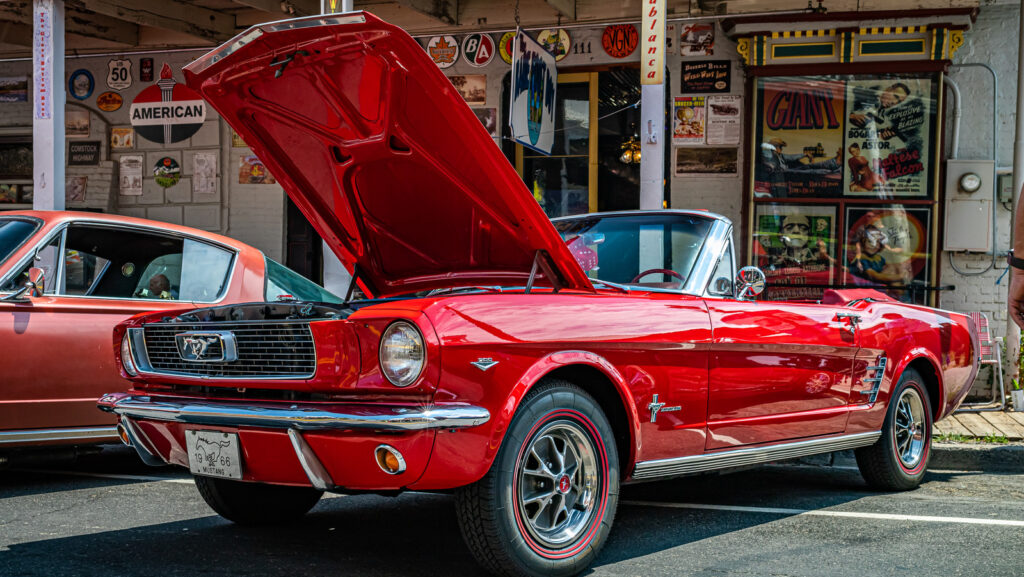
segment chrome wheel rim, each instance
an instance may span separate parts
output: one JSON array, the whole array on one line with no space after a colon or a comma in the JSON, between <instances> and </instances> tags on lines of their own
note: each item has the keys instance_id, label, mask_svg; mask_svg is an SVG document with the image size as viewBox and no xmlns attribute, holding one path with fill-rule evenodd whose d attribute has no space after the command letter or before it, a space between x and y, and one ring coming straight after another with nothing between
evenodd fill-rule
<instances>
[{"instance_id":1,"label":"chrome wheel rim","mask_svg":"<svg viewBox=\"0 0 1024 577\"><path fill-rule=\"evenodd\" d=\"M576 541L589 525L595 514L601 478L595 448L591 439L580 426L570 421L560 420L548 424L535 435L517 465L518 486L517 505L525 526L531 537L548 548L559 549Z\"/></svg>"},{"instance_id":2,"label":"chrome wheel rim","mask_svg":"<svg viewBox=\"0 0 1024 577\"><path fill-rule=\"evenodd\" d=\"M921 461L925 451L927 438L925 409L920 394L912 387L908 387L899 396L894 414L893 439L896 454L903 466L908 469L914 469Z\"/></svg>"}]
</instances>

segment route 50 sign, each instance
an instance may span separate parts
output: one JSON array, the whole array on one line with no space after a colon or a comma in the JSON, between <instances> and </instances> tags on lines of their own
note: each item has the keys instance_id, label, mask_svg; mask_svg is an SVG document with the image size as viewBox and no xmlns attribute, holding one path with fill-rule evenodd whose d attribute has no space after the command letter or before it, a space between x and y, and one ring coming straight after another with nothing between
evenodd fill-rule
<instances>
[{"instance_id":1,"label":"route 50 sign","mask_svg":"<svg viewBox=\"0 0 1024 577\"><path fill-rule=\"evenodd\" d=\"M109 61L108 66L109 69L106 81L107 86L115 90L124 90L131 86L132 82L131 69L131 61L127 59L117 59Z\"/></svg>"}]
</instances>

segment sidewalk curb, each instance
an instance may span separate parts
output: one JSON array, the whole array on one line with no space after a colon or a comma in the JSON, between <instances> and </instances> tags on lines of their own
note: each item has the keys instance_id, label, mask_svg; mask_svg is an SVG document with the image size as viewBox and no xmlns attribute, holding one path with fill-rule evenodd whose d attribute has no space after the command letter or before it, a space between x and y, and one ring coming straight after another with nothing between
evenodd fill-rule
<instances>
[{"instance_id":1,"label":"sidewalk curb","mask_svg":"<svg viewBox=\"0 0 1024 577\"><path fill-rule=\"evenodd\" d=\"M1024 473L1024 444L942 443L933 443L928 468L932 470L951 470L1011 473ZM852 449L828 454L815 455L796 459L790 462L807 465L828 467L832 466L855 467L856 463Z\"/></svg>"},{"instance_id":2,"label":"sidewalk curb","mask_svg":"<svg viewBox=\"0 0 1024 577\"><path fill-rule=\"evenodd\" d=\"M956 443L933 443L931 460L929 464L929 469L966 470L978 470L988 472L1005 472L1024 473L1024 444L978 444Z\"/></svg>"}]
</instances>

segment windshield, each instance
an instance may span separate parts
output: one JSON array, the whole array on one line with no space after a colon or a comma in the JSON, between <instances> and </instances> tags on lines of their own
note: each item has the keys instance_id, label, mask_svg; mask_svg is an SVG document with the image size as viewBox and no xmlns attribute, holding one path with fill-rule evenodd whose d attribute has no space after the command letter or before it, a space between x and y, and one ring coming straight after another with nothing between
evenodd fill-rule
<instances>
[{"instance_id":1,"label":"windshield","mask_svg":"<svg viewBox=\"0 0 1024 577\"><path fill-rule=\"evenodd\" d=\"M712 225L712 219L689 214L665 214L582 217L557 221L553 223L575 257L590 278L622 284L649 288L681 290L689 276Z\"/></svg>"},{"instance_id":2,"label":"windshield","mask_svg":"<svg viewBox=\"0 0 1024 577\"><path fill-rule=\"evenodd\" d=\"M0 264L2 264L31 236L38 226L37 222L22 219L6 218L0 218Z\"/></svg>"},{"instance_id":3,"label":"windshield","mask_svg":"<svg viewBox=\"0 0 1024 577\"><path fill-rule=\"evenodd\" d=\"M266 266L266 279L265 298L269 303L290 298L301 301L310 302L321 302L342 304L344 300L295 272L269 258L265 258Z\"/></svg>"}]
</instances>

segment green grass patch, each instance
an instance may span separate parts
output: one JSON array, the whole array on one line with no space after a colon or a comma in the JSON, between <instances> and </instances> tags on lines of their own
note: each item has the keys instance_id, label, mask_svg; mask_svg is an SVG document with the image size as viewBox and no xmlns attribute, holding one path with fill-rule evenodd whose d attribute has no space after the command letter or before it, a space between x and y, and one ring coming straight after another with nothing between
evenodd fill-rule
<instances>
[{"instance_id":1,"label":"green grass patch","mask_svg":"<svg viewBox=\"0 0 1024 577\"><path fill-rule=\"evenodd\" d=\"M960 434L948 433L946 434L939 434L934 436L934 440L938 442L976 443L999 444L1006 444L1011 443L1009 439L1002 435L991 435L980 437L965 436Z\"/></svg>"}]
</instances>

